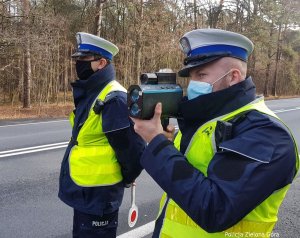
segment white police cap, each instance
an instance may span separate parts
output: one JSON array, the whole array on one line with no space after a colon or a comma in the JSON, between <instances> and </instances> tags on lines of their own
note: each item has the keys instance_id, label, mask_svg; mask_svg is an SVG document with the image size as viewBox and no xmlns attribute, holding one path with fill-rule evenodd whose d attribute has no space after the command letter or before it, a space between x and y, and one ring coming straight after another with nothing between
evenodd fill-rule
<instances>
[{"instance_id":1,"label":"white police cap","mask_svg":"<svg viewBox=\"0 0 300 238\"><path fill-rule=\"evenodd\" d=\"M110 60L117 54L119 50L117 46L110 42L102 38L88 33L83 32L79 32L76 34L77 46L77 50L72 56L72 57L76 57L92 55L100 55Z\"/></svg>"},{"instance_id":2,"label":"white police cap","mask_svg":"<svg viewBox=\"0 0 300 238\"><path fill-rule=\"evenodd\" d=\"M252 53L254 46L250 39L240 34L228 31L217 29L196 29L185 34L180 40L180 47L187 57L184 62L184 66L179 72L179 76L185 77L189 77L189 70L192 68L197 67L221 58L224 57L234 57L246 62L248 58L248 56Z\"/></svg>"}]
</instances>

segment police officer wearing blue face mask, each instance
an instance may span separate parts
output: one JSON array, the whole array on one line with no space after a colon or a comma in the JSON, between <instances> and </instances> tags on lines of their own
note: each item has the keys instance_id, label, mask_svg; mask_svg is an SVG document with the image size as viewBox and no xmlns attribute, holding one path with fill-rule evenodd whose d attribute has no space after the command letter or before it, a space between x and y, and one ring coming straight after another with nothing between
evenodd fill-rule
<instances>
[{"instance_id":1,"label":"police officer wearing blue face mask","mask_svg":"<svg viewBox=\"0 0 300 238\"><path fill-rule=\"evenodd\" d=\"M183 238L188 237L215 238L240 236L270 237L273 228L276 223L279 208L299 168L299 157L297 147L291 132L279 118L266 106L262 97L256 97L255 86L250 76L247 76L247 60L253 49L253 44L246 36L232 32L215 29L199 29L186 33L180 40L181 48L186 55L183 68L178 75L191 78L187 90L187 96L179 106L182 119L178 120L179 130L173 142L168 141L172 127L164 132L160 120L162 107L159 103L155 109L154 117L150 120L142 120L134 119L136 132L140 135L149 143L141 158L141 164L165 192L160 203L160 208L153 235L154 238L161 237Z\"/></svg>"},{"instance_id":2,"label":"police officer wearing blue face mask","mask_svg":"<svg viewBox=\"0 0 300 238\"><path fill-rule=\"evenodd\" d=\"M70 116L70 122L72 126L72 135L61 165L59 189L59 198L74 209L73 226L73 238L94 238L98 237L115 238L118 222L118 210L121 204L125 187L129 186L140 173L142 169L139 159L145 147L145 143L140 136L135 133L132 121L128 118L126 89L115 80L115 69L111 62L113 58L118 52L117 46L102 38L86 33L80 32L76 34L78 49L72 56L76 62L76 69L78 80L72 83L75 109Z\"/></svg>"},{"instance_id":3,"label":"police officer wearing blue face mask","mask_svg":"<svg viewBox=\"0 0 300 238\"><path fill-rule=\"evenodd\" d=\"M206 82L200 81L195 80L191 79L188 86L187 91L187 96L189 100L193 99L199 96L214 92L213 91L213 88L214 84L221 80L231 72L231 70L229 70L229 71L219 78L212 83L211 84Z\"/></svg>"}]
</instances>

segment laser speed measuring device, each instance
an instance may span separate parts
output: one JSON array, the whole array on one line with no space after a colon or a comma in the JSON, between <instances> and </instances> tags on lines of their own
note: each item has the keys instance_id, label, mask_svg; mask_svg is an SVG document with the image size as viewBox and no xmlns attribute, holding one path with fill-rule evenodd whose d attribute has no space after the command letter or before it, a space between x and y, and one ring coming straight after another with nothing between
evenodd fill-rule
<instances>
[{"instance_id":1,"label":"laser speed measuring device","mask_svg":"<svg viewBox=\"0 0 300 238\"><path fill-rule=\"evenodd\" d=\"M153 117L156 104L161 101L162 105L162 118L177 118L179 105L183 96L183 91L180 85L176 83L176 73L174 73L169 69L167 70L162 70L158 72L154 73L145 73L141 74L140 79L140 85L131 85L128 90L127 99L127 103L130 116L135 118L144 119L149 119Z\"/></svg>"}]
</instances>

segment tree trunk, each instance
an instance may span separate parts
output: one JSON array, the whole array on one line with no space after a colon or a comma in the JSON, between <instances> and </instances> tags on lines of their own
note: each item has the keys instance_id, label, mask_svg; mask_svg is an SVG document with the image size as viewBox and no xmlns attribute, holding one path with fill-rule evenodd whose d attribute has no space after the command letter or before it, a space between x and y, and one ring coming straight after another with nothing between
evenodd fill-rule
<instances>
[{"instance_id":1,"label":"tree trunk","mask_svg":"<svg viewBox=\"0 0 300 238\"><path fill-rule=\"evenodd\" d=\"M65 47L65 60L64 67L63 84L64 97L63 101L65 105L67 97L68 80L69 74L68 70L69 60L70 62L68 55L68 47Z\"/></svg>"},{"instance_id":2,"label":"tree trunk","mask_svg":"<svg viewBox=\"0 0 300 238\"><path fill-rule=\"evenodd\" d=\"M24 76L24 72L21 70L20 69L18 75L19 79L18 88L19 95L19 99L20 103L23 99L24 88L23 90L24 82L23 84L24 78L23 80ZM18 63L18 68L21 69L22 69L22 66L21 66L23 63L22 59L23 60L25 59L19 58Z\"/></svg>"},{"instance_id":3,"label":"tree trunk","mask_svg":"<svg viewBox=\"0 0 300 238\"><path fill-rule=\"evenodd\" d=\"M217 28L218 20L219 22L219 17L223 7L224 0L220 0L218 6L212 6L211 4L209 11L208 20L210 28Z\"/></svg>"},{"instance_id":4,"label":"tree trunk","mask_svg":"<svg viewBox=\"0 0 300 238\"><path fill-rule=\"evenodd\" d=\"M105 0L97 0L96 4L96 8L98 11L98 12L95 18L95 27L94 34L98 36L102 35L101 34L101 28L102 20L103 4L107 1Z\"/></svg>"},{"instance_id":5,"label":"tree trunk","mask_svg":"<svg viewBox=\"0 0 300 238\"><path fill-rule=\"evenodd\" d=\"M24 81L24 88L23 86L24 91L23 96L23 108L30 108L31 106L31 100L30 102L31 94L31 81L32 77L31 62L30 45L29 32L28 34L29 28L29 17L30 5L29 0L22 0L24 13L25 17L24 18L25 34L24 51L24 78L23 83Z\"/></svg>"},{"instance_id":6,"label":"tree trunk","mask_svg":"<svg viewBox=\"0 0 300 238\"><path fill-rule=\"evenodd\" d=\"M280 23L278 31L277 46L276 58L275 65L274 79L273 81L272 90L271 92L273 96L277 96L277 79L279 63L281 54L281 36L282 24Z\"/></svg>"},{"instance_id":7,"label":"tree trunk","mask_svg":"<svg viewBox=\"0 0 300 238\"><path fill-rule=\"evenodd\" d=\"M31 84L32 73L31 70L31 61L29 41L26 44L25 48L24 57L24 81L23 79L24 84L23 89L24 89L23 98L23 108L30 108L31 106Z\"/></svg>"},{"instance_id":8,"label":"tree trunk","mask_svg":"<svg viewBox=\"0 0 300 238\"><path fill-rule=\"evenodd\" d=\"M271 43L268 47L268 60L266 72L266 76L265 81L263 94L265 95L263 96L268 96L268 90L270 75L272 55L272 45ZM269 38L271 42L273 36L274 30L274 26L273 22L272 22L270 30Z\"/></svg>"},{"instance_id":9,"label":"tree trunk","mask_svg":"<svg viewBox=\"0 0 300 238\"><path fill-rule=\"evenodd\" d=\"M142 34L143 28L142 30L143 20L143 0L140 0L140 4L139 15L138 23L136 26L136 30L137 34L136 41L135 53L136 65L134 77L137 78L139 78L140 73L141 69L141 65L142 49Z\"/></svg>"},{"instance_id":10,"label":"tree trunk","mask_svg":"<svg viewBox=\"0 0 300 238\"><path fill-rule=\"evenodd\" d=\"M197 5L196 0L194 0L194 7L193 5L194 11L194 29L197 29L198 28L197 15Z\"/></svg>"}]
</instances>

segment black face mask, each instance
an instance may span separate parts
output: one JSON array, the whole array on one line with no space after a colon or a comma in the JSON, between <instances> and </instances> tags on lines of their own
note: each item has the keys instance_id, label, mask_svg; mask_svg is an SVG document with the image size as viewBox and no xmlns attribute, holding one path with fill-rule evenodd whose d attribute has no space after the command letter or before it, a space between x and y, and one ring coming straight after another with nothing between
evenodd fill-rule
<instances>
[{"instance_id":1,"label":"black face mask","mask_svg":"<svg viewBox=\"0 0 300 238\"><path fill-rule=\"evenodd\" d=\"M79 79L84 80L88 79L89 77L95 73L92 68L91 66L91 62L93 61L85 61L77 60L76 63L76 69L77 75Z\"/></svg>"}]
</instances>

